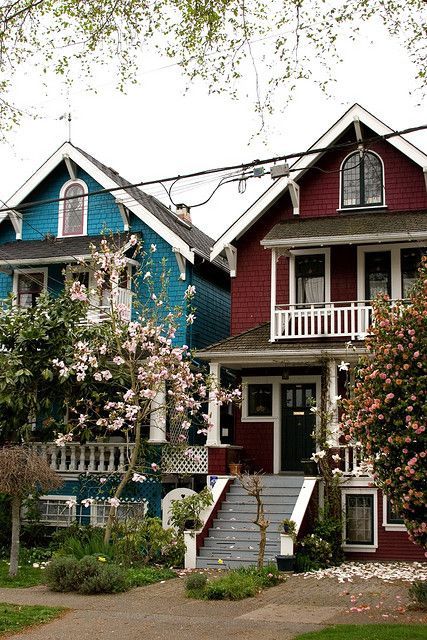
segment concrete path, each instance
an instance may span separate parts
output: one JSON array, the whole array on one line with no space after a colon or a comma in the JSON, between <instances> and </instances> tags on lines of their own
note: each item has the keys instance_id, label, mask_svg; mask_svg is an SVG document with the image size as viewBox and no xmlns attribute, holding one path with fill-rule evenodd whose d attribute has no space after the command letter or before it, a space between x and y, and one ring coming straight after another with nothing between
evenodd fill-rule
<instances>
[{"instance_id":1,"label":"concrete path","mask_svg":"<svg viewBox=\"0 0 427 640\"><path fill-rule=\"evenodd\" d=\"M266 590L259 596L238 602L209 602L186 599L184 592L184 580L180 578L146 587L139 588L123 594L99 596L80 596L76 594L55 594L41 586L27 589L0 589L0 601L21 604L38 604L67 607L71 610L65 616L50 623L13 636L14 640L238 640L289 640L298 634L318 629L327 624L395 622L427 622L427 618L418 612L406 612L408 583L388 584L376 579L342 584L331 578L318 579L292 575L285 584ZM349 612L352 607L358 611Z\"/></svg>"}]
</instances>

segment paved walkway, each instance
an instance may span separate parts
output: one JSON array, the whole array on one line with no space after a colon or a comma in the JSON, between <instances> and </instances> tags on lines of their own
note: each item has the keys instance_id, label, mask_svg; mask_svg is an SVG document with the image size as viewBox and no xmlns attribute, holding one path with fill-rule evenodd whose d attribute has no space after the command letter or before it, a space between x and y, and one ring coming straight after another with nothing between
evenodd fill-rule
<instances>
[{"instance_id":1,"label":"paved walkway","mask_svg":"<svg viewBox=\"0 0 427 640\"><path fill-rule=\"evenodd\" d=\"M184 597L184 579L176 579L146 587L139 588L123 594L98 596L82 596L75 594L55 594L41 586L27 589L0 589L0 601L21 604L59 605L71 609L65 616L50 623L13 636L13 640L146 640L263 640L289 640L297 634L318 629L327 624L393 622L427 622L427 617L417 612L406 612L408 583L385 583L379 580L356 580L352 583L341 584L335 579L327 578L320 580L293 575L286 583L265 591L257 597L237 602L210 602L191 600ZM360 610L350 612L351 606Z\"/></svg>"}]
</instances>

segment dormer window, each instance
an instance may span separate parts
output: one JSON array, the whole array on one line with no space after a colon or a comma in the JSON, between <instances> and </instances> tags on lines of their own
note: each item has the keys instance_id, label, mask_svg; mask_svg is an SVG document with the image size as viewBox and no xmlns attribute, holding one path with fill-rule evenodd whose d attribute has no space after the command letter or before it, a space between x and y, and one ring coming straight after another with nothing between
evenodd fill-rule
<instances>
[{"instance_id":1,"label":"dormer window","mask_svg":"<svg viewBox=\"0 0 427 640\"><path fill-rule=\"evenodd\" d=\"M61 200L59 208L58 231L58 237L77 236L87 235L87 186L83 181L79 180L68 181L62 188L60 195Z\"/></svg>"},{"instance_id":2,"label":"dormer window","mask_svg":"<svg viewBox=\"0 0 427 640\"><path fill-rule=\"evenodd\" d=\"M384 205L384 199L383 188L384 184L383 173L383 165L380 157L371 152L361 152L357 151L346 158L343 163L341 169L341 208L350 208L380 206Z\"/></svg>"}]
</instances>

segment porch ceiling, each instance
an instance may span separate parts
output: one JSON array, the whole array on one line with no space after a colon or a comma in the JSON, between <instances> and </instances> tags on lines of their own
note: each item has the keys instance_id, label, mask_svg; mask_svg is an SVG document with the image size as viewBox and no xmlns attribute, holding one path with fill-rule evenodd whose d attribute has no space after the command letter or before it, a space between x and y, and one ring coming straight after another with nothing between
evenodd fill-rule
<instances>
[{"instance_id":1,"label":"porch ceiling","mask_svg":"<svg viewBox=\"0 0 427 640\"><path fill-rule=\"evenodd\" d=\"M288 247L355 243L360 244L391 241L406 241L427 239L427 211L413 212L404 211L391 213L375 210L367 212L351 213L341 212L339 216L329 216L313 218L296 218L284 221L274 226L260 243L265 246L284 246Z\"/></svg>"},{"instance_id":2,"label":"porch ceiling","mask_svg":"<svg viewBox=\"0 0 427 640\"><path fill-rule=\"evenodd\" d=\"M251 365L275 365L291 364L300 365L317 363L326 356L338 359L353 360L366 351L360 342L356 352L347 349L345 342L325 339L311 342L306 340L302 341L282 341L270 342L270 323L265 323L240 334L216 343L197 353L197 357L201 359L220 363L237 369Z\"/></svg>"}]
</instances>

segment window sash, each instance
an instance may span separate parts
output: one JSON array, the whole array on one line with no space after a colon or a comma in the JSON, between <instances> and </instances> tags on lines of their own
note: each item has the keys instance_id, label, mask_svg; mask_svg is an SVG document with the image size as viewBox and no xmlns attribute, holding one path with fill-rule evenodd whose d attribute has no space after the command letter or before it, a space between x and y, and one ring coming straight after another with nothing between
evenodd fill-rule
<instances>
[{"instance_id":1,"label":"window sash","mask_svg":"<svg viewBox=\"0 0 427 640\"><path fill-rule=\"evenodd\" d=\"M401 268L402 290L402 298L407 298L413 285L415 284L418 276L418 269L421 263L422 256L427 253L427 248L409 248L401 250Z\"/></svg>"},{"instance_id":2,"label":"window sash","mask_svg":"<svg viewBox=\"0 0 427 640\"><path fill-rule=\"evenodd\" d=\"M42 272L32 272L30 273L18 273L17 292L17 303L19 307L26 308L30 308L34 306L37 299L44 289L45 279L45 274Z\"/></svg>"},{"instance_id":3,"label":"window sash","mask_svg":"<svg viewBox=\"0 0 427 640\"><path fill-rule=\"evenodd\" d=\"M342 167L341 187L342 191L341 198L341 205L343 208L348 207L378 206L383 204L383 169L381 161L377 156L369 152L360 157L359 151L347 158Z\"/></svg>"},{"instance_id":4,"label":"window sash","mask_svg":"<svg viewBox=\"0 0 427 640\"><path fill-rule=\"evenodd\" d=\"M295 261L296 295L296 302L299 304L306 304L321 303L325 301L325 254L308 254L296 256Z\"/></svg>"},{"instance_id":5,"label":"window sash","mask_svg":"<svg viewBox=\"0 0 427 640\"><path fill-rule=\"evenodd\" d=\"M248 384L247 391L248 397L248 401L247 405L248 409L247 414L250 417L267 417L272 416L272 405L273 389L272 384Z\"/></svg>"},{"instance_id":6,"label":"window sash","mask_svg":"<svg viewBox=\"0 0 427 640\"><path fill-rule=\"evenodd\" d=\"M63 236L76 235L82 235L84 230L84 217L85 213L84 192L84 187L80 184L72 184L67 187L64 194L63 213L63 225L62 234ZM66 200L71 196L77 196L80 194L81 197L73 197L72 199Z\"/></svg>"},{"instance_id":7,"label":"window sash","mask_svg":"<svg viewBox=\"0 0 427 640\"><path fill-rule=\"evenodd\" d=\"M391 251L384 251L382 252L365 252L365 300L373 300L379 293L385 293L391 295Z\"/></svg>"},{"instance_id":8,"label":"window sash","mask_svg":"<svg viewBox=\"0 0 427 640\"><path fill-rule=\"evenodd\" d=\"M346 494L346 529L345 542L349 545L374 545L374 496L371 494Z\"/></svg>"}]
</instances>

